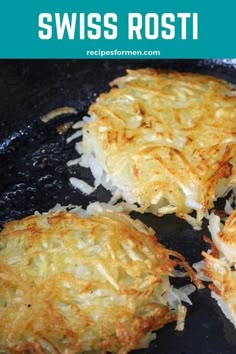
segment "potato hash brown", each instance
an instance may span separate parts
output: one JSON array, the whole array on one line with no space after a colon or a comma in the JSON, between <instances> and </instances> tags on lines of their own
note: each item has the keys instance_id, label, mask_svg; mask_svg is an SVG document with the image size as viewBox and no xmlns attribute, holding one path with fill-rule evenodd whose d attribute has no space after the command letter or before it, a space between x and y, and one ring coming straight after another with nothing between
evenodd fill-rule
<instances>
[{"instance_id":1,"label":"potato hash brown","mask_svg":"<svg viewBox=\"0 0 236 354\"><path fill-rule=\"evenodd\" d=\"M188 214L194 209L197 214L197 221L194 228L199 227L200 221L203 217L206 210L212 207L215 200L219 197L224 195L236 185L236 95L232 85L222 80L207 76L187 73L167 72L158 71L153 69L142 69L138 70L127 70L127 75L111 82L112 89L107 93L101 93L97 100L89 109L90 119L86 118L83 130L83 144L77 143L77 150L83 154L81 164L90 167L95 178L95 185L101 184L115 195L122 198L133 206L138 205L139 212L149 212L159 215L173 213L191 222L195 222Z\"/></svg>"},{"instance_id":2,"label":"potato hash brown","mask_svg":"<svg viewBox=\"0 0 236 354\"><path fill-rule=\"evenodd\" d=\"M219 217L213 214L211 215L209 228L211 232L213 242L211 243L212 247L211 254L203 252L204 259L202 272L209 278L212 283L209 287L212 291L212 297L216 299L218 304L227 318L236 326L236 273L235 269L236 261L236 209L228 218L225 223L225 225L221 224Z\"/></svg>"},{"instance_id":3,"label":"potato hash brown","mask_svg":"<svg viewBox=\"0 0 236 354\"><path fill-rule=\"evenodd\" d=\"M109 211L100 214L86 215L59 210L41 215L30 216L20 220L7 223L0 235L0 351L8 353L72 353L92 351L126 353L135 348L147 345L156 336L151 332L177 319L177 328L182 329L186 310L180 299L188 300L187 295L169 285L169 276L174 276L174 268L178 265L186 269L190 277L201 287L200 282L195 279L195 274L180 254L164 248L156 239L153 230L121 213Z\"/></svg>"}]
</instances>

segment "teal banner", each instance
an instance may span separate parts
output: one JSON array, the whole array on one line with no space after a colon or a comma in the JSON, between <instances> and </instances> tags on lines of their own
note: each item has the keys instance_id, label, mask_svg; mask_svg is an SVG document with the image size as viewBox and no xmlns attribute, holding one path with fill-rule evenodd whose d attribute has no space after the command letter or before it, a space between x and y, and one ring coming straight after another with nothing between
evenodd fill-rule
<instances>
[{"instance_id":1,"label":"teal banner","mask_svg":"<svg viewBox=\"0 0 236 354\"><path fill-rule=\"evenodd\" d=\"M236 0L213 1L191 0L127 0L123 1L119 0L106 1L98 0L89 1L65 0L10 0L0 3L0 58L86 58L90 59L109 58L117 59L125 58L236 58Z\"/></svg>"}]
</instances>

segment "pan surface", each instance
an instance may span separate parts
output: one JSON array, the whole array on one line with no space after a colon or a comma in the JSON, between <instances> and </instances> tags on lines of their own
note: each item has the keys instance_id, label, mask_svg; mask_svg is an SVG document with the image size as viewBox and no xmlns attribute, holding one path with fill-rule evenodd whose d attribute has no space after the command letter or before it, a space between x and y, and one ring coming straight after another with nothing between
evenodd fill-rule
<instances>
[{"instance_id":1,"label":"pan surface","mask_svg":"<svg viewBox=\"0 0 236 354\"><path fill-rule=\"evenodd\" d=\"M68 168L65 162L77 157L73 142L66 144L66 138L72 134L71 128L61 134L62 123L78 121L86 112L90 104L100 92L108 90L110 81L116 77L124 74L127 68L151 67L208 74L225 79L236 84L236 60L60 60L13 60L11 61L1 61L0 70L0 220L1 227L6 221L20 218L38 211L46 211L58 203L65 205L71 203L85 206L92 201L109 201L110 194L101 187L89 197L72 188L68 181L70 176L77 175L91 183L92 177L87 170L78 167ZM189 307L185 330L179 333L174 330L175 325L171 324L158 331L157 340L151 344L149 349L137 351L136 353L179 354L228 354L236 352L236 331L233 326L224 316L214 300L210 296L209 289L195 292L191 297L194 306ZM172 215L157 217L150 214L140 215L134 214L156 230L159 239L163 244L180 252L192 263L201 259L201 251L206 248L203 238L204 233L209 235L206 223L201 231L194 231L190 225ZM42 123L40 118L52 110L64 106L74 107L78 111L77 115L60 116L47 124ZM222 209L224 200L218 202L217 208Z\"/></svg>"}]
</instances>

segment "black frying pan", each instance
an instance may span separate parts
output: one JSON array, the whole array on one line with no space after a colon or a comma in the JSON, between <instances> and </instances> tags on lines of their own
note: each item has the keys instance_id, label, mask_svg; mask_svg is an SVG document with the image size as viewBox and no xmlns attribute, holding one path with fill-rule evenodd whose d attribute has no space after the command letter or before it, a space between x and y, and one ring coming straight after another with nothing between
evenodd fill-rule
<instances>
[{"instance_id":1,"label":"black frying pan","mask_svg":"<svg viewBox=\"0 0 236 354\"><path fill-rule=\"evenodd\" d=\"M111 195L100 187L92 196L86 197L77 190L73 189L68 182L69 176L79 175L89 182L93 181L91 175L84 169L76 167L69 169L66 165L67 161L77 157L74 147L74 142L66 145L66 138L71 134L71 130L59 135L57 128L62 124L69 121L78 121L86 112L89 105L101 91L108 90L108 83L116 77L125 73L126 68L152 67L214 75L236 84L236 60L68 60L64 61L54 60L13 60L15 61L0 61L0 209L0 226L12 219L20 218L33 213L35 210L46 211L57 203L66 205L70 203L79 204L85 206L91 201L108 201ZM211 299L209 291L205 289L192 294L193 306L189 308L184 332L178 332L174 331L175 324L171 324L158 331L158 337L148 350L142 350L138 353L177 354L227 354L236 352L236 331L228 320L222 314L215 301ZM143 215L136 214L135 217L139 217L148 225L152 226L157 232L159 240L168 247L178 250L192 263L201 259L201 251L207 248L203 241L203 234L208 234L206 223L202 231L196 232L185 222L172 215L159 218L149 214ZM39 118L51 110L62 106L68 106L75 107L78 111L78 115L62 116L45 125ZM223 206L225 201L221 200L217 205L220 210Z\"/></svg>"}]
</instances>

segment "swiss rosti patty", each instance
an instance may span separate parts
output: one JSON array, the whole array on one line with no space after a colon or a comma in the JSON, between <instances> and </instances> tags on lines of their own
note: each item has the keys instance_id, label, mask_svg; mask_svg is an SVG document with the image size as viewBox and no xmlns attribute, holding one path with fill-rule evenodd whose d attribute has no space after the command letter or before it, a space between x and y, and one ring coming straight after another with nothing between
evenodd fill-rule
<instances>
[{"instance_id":1,"label":"swiss rosti patty","mask_svg":"<svg viewBox=\"0 0 236 354\"><path fill-rule=\"evenodd\" d=\"M186 268L192 278L194 275L182 256L175 252L165 249L156 239L153 231L139 221L135 221L124 214L110 211L92 215L77 214L61 210L47 214L30 216L18 221L8 222L0 235L0 350L9 353L73 353L91 351L125 353L135 348L148 344L155 336L151 332L176 319L178 328L182 328L186 310L181 303L181 298L189 299L179 291L173 296L174 289L169 285L169 276L173 275L175 266L180 265Z\"/></svg>"},{"instance_id":2,"label":"swiss rosti patty","mask_svg":"<svg viewBox=\"0 0 236 354\"><path fill-rule=\"evenodd\" d=\"M141 212L151 212L158 215L173 213L189 221L193 221L188 214L194 209L197 214L197 221L194 226L198 228L205 211L213 206L213 202L219 197L224 195L236 185L236 95L233 86L226 82L212 77L187 73L163 72L151 69L127 70L127 76L116 79L111 84L112 88L110 92L101 94L95 103L89 107L90 120L86 119L86 123L83 128L83 142L77 145L78 151L83 154L81 161L83 165L90 167L95 178L96 185L101 184L111 191L117 198L121 197Z\"/></svg>"},{"instance_id":3,"label":"swiss rosti patty","mask_svg":"<svg viewBox=\"0 0 236 354\"><path fill-rule=\"evenodd\" d=\"M236 273L235 269L236 259L236 209L226 220L225 224L221 223L220 218L213 214L211 214L209 227L212 237L212 248L210 253L203 252L204 260L201 271L208 277L211 282L209 287L212 291L212 297L216 299L218 304L227 318L236 326Z\"/></svg>"}]
</instances>

